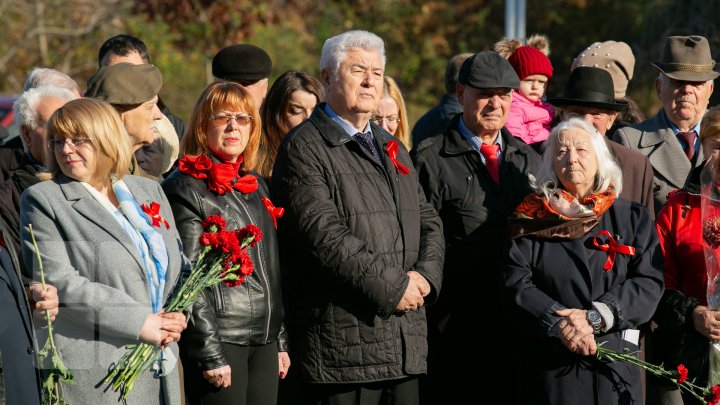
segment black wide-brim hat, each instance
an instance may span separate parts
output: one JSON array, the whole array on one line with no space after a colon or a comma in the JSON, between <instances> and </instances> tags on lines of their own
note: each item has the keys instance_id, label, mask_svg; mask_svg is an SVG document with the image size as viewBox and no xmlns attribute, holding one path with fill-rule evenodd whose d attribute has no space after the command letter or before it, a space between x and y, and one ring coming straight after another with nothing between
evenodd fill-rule
<instances>
[{"instance_id":1,"label":"black wide-brim hat","mask_svg":"<svg viewBox=\"0 0 720 405\"><path fill-rule=\"evenodd\" d=\"M611 74L604 69L592 67L578 67L572 71L565 88L562 96L548 98L548 102L558 107L575 106L589 107L613 111L621 111L627 108L628 103L623 101L615 101L614 96L614 87Z\"/></svg>"}]
</instances>

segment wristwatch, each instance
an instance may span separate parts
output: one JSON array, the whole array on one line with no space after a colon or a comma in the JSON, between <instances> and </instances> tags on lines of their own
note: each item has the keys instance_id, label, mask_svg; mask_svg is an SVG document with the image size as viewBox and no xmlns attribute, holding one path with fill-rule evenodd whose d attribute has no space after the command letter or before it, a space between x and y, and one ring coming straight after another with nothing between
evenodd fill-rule
<instances>
[{"instance_id":1,"label":"wristwatch","mask_svg":"<svg viewBox=\"0 0 720 405\"><path fill-rule=\"evenodd\" d=\"M586 317L588 321L592 326L595 335L597 335L602 331L602 327L603 321L601 314L595 309L591 309L586 312Z\"/></svg>"}]
</instances>

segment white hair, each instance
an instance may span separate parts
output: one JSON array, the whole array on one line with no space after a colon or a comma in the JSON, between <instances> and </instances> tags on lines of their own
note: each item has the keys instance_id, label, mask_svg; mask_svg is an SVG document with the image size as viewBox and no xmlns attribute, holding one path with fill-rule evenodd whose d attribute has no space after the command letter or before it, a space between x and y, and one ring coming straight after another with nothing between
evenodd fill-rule
<instances>
[{"instance_id":1,"label":"white hair","mask_svg":"<svg viewBox=\"0 0 720 405\"><path fill-rule=\"evenodd\" d=\"M360 48L369 51L374 51L380 55L383 70L386 64L385 47L384 40L372 32L361 30L351 30L327 39L323 45L320 62L320 66L321 70L326 70L332 73L336 73L340 65L347 57L347 52L353 48Z\"/></svg>"},{"instance_id":2,"label":"white hair","mask_svg":"<svg viewBox=\"0 0 720 405\"><path fill-rule=\"evenodd\" d=\"M545 142L542 158L542 162L535 177L531 176L531 187L548 198L552 195L561 184L554 169L554 163L560 144L559 137L565 131L572 129L578 129L588 134L596 156L598 167L593 189L589 193L604 193L611 185L616 196L622 192L622 172L612 155L603 136L591 124L580 118L572 118L556 125Z\"/></svg>"},{"instance_id":3,"label":"white hair","mask_svg":"<svg viewBox=\"0 0 720 405\"><path fill-rule=\"evenodd\" d=\"M50 68L34 67L29 73L24 85L24 92L34 88L47 85L51 85L69 90L70 91L79 93L79 87L75 80L63 72Z\"/></svg>"},{"instance_id":4,"label":"white hair","mask_svg":"<svg viewBox=\"0 0 720 405\"><path fill-rule=\"evenodd\" d=\"M43 98L50 97L57 97L70 102L78 97L67 89L52 85L45 85L38 87L32 88L22 93L20 97L14 102L13 107L15 118L19 125L24 125L29 128L36 128L38 124L37 107L39 103Z\"/></svg>"}]
</instances>

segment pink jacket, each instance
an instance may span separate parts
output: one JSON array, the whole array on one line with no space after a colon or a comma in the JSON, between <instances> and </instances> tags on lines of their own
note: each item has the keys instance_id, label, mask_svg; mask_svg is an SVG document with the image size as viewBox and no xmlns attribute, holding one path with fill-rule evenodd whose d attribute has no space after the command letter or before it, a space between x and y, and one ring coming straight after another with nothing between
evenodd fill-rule
<instances>
[{"instance_id":1,"label":"pink jacket","mask_svg":"<svg viewBox=\"0 0 720 405\"><path fill-rule=\"evenodd\" d=\"M518 92L514 92L509 113L504 126L516 137L521 139L528 144L545 141L548 137L550 133L550 124L554 116L554 107L548 103L540 101L531 101Z\"/></svg>"}]
</instances>

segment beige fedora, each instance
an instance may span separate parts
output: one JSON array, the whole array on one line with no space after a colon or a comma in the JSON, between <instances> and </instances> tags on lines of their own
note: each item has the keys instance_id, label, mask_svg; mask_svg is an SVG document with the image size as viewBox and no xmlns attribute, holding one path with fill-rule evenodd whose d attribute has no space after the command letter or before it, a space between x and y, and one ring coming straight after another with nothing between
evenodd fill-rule
<instances>
[{"instance_id":1,"label":"beige fedora","mask_svg":"<svg viewBox=\"0 0 720 405\"><path fill-rule=\"evenodd\" d=\"M696 35L690 36L671 36L667 38L662 52L661 61L653 63L654 67L667 76L674 79L684 81L705 81L713 79L719 76L720 72L714 72L715 62L712 58L708 41L705 37Z\"/></svg>"}]
</instances>

